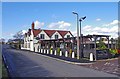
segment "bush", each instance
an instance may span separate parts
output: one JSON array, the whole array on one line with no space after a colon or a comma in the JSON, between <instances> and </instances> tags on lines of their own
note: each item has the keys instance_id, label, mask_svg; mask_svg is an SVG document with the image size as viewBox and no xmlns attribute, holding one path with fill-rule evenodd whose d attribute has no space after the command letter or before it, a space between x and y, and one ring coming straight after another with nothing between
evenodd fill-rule
<instances>
[{"instance_id":1,"label":"bush","mask_svg":"<svg viewBox=\"0 0 120 79\"><path fill-rule=\"evenodd\" d=\"M117 54L118 54L118 53L117 49L109 49L109 52L114 55Z\"/></svg>"},{"instance_id":2,"label":"bush","mask_svg":"<svg viewBox=\"0 0 120 79\"><path fill-rule=\"evenodd\" d=\"M70 55L72 53L72 49L70 49L69 53L70 51Z\"/></svg>"},{"instance_id":3,"label":"bush","mask_svg":"<svg viewBox=\"0 0 120 79\"><path fill-rule=\"evenodd\" d=\"M50 48L50 54L52 49L53 50L54 49Z\"/></svg>"},{"instance_id":4,"label":"bush","mask_svg":"<svg viewBox=\"0 0 120 79\"><path fill-rule=\"evenodd\" d=\"M57 52L59 55L60 52L60 48L57 48Z\"/></svg>"},{"instance_id":5,"label":"bush","mask_svg":"<svg viewBox=\"0 0 120 79\"><path fill-rule=\"evenodd\" d=\"M71 58L72 54L72 49L70 49L69 51L69 55Z\"/></svg>"},{"instance_id":6,"label":"bush","mask_svg":"<svg viewBox=\"0 0 120 79\"><path fill-rule=\"evenodd\" d=\"M97 44L98 48L96 49L106 49L107 48L105 44L102 40L99 40L99 43Z\"/></svg>"}]
</instances>

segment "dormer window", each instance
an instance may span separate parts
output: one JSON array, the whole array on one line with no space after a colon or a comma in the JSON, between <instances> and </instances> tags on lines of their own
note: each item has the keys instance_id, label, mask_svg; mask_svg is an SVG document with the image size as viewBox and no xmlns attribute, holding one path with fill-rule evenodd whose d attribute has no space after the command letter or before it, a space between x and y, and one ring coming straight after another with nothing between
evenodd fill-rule
<instances>
[{"instance_id":1,"label":"dormer window","mask_svg":"<svg viewBox=\"0 0 120 79\"><path fill-rule=\"evenodd\" d=\"M40 39L45 39L44 34L40 34Z\"/></svg>"},{"instance_id":2,"label":"dormer window","mask_svg":"<svg viewBox=\"0 0 120 79\"><path fill-rule=\"evenodd\" d=\"M67 35L67 38L70 38L70 35Z\"/></svg>"},{"instance_id":3,"label":"dormer window","mask_svg":"<svg viewBox=\"0 0 120 79\"><path fill-rule=\"evenodd\" d=\"M55 39L58 39L58 35L55 35Z\"/></svg>"}]
</instances>

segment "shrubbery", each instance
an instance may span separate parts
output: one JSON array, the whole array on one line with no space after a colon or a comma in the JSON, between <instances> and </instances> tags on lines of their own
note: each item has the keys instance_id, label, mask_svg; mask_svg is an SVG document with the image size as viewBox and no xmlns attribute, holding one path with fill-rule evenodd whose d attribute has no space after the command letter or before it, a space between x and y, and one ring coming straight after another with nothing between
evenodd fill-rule
<instances>
[{"instance_id":1,"label":"shrubbery","mask_svg":"<svg viewBox=\"0 0 120 79\"><path fill-rule=\"evenodd\" d=\"M97 43L98 47L97 49L106 49L107 48L105 44L101 39L98 44Z\"/></svg>"},{"instance_id":2,"label":"shrubbery","mask_svg":"<svg viewBox=\"0 0 120 79\"><path fill-rule=\"evenodd\" d=\"M70 55L72 53L72 49L70 49L69 53L70 51Z\"/></svg>"},{"instance_id":3,"label":"shrubbery","mask_svg":"<svg viewBox=\"0 0 120 79\"><path fill-rule=\"evenodd\" d=\"M120 54L120 49L116 50L118 51L118 54Z\"/></svg>"},{"instance_id":4,"label":"shrubbery","mask_svg":"<svg viewBox=\"0 0 120 79\"><path fill-rule=\"evenodd\" d=\"M50 54L51 52L53 49L54 48L50 48Z\"/></svg>"},{"instance_id":5,"label":"shrubbery","mask_svg":"<svg viewBox=\"0 0 120 79\"><path fill-rule=\"evenodd\" d=\"M72 54L72 49L70 49L69 51L69 55L71 58Z\"/></svg>"},{"instance_id":6,"label":"shrubbery","mask_svg":"<svg viewBox=\"0 0 120 79\"><path fill-rule=\"evenodd\" d=\"M57 48L57 52L59 55L60 52L60 48Z\"/></svg>"},{"instance_id":7,"label":"shrubbery","mask_svg":"<svg viewBox=\"0 0 120 79\"><path fill-rule=\"evenodd\" d=\"M114 55L117 54L118 54L118 50L116 49L109 49L109 52Z\"/></svg>"}]
</instances>

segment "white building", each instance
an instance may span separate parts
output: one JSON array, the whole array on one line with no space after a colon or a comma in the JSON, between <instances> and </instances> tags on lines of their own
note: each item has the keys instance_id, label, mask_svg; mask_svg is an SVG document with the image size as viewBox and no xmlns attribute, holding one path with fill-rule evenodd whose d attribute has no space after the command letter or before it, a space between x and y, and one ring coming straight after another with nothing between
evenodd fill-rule
<instances>
[{"instance_id":1,"label":"white building","mask_svg":"<svg viewBox=\"0 0 120 79\"><path fill-rule=\"evenodd\" d=\"M41 43L40 45L39 40L43 39L42 40L44 39L47 40L57 39L64 38L68 38L73 36L71 32L69 31L55 30L50 30L36 29L34 27L34 21L32 24L32 28L27 31L29 32L25 33L24 40L24 49L32 51L36 51L37 52L41 46ZM38 38L40 39L37 39Z\"/></svg>"}]
</instances>

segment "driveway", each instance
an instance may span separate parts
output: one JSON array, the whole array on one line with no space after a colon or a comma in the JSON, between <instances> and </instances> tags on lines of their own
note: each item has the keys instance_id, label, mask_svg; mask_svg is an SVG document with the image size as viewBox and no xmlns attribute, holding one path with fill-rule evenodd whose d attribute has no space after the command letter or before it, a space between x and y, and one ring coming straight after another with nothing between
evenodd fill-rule
<instances>
[{"instance_id":1,"label":"driveway","mask_svg":"<svg viewBox=\"0 0 120 79\"><path fill-rule=\"evenodd\" d=\"M12 76L17 77L116 77L118 76L114 75L103 72L91 69L76 65L72 64L70 64L60 61L47 57L43 55L28 51L18 50L10 48L9 47L8 45L3 45L2 49L2 53L3 53L5 59L6 59L9 70L10 68L11 74Z\"/></svg>"}]
</instances>

